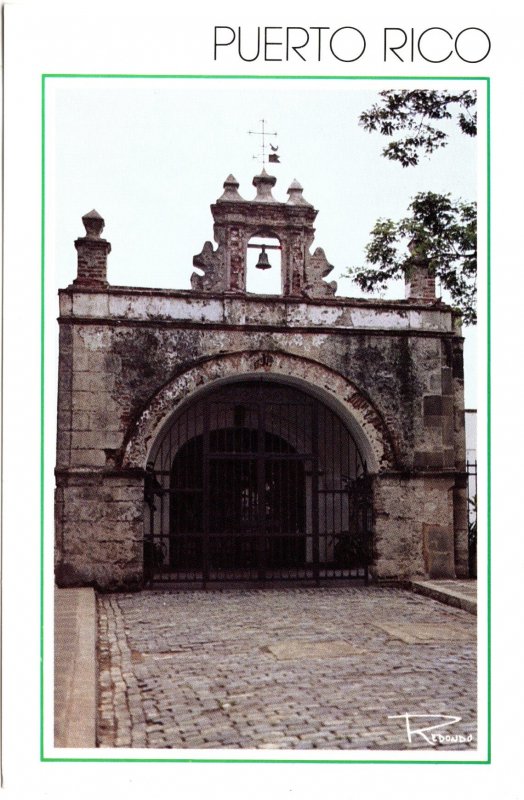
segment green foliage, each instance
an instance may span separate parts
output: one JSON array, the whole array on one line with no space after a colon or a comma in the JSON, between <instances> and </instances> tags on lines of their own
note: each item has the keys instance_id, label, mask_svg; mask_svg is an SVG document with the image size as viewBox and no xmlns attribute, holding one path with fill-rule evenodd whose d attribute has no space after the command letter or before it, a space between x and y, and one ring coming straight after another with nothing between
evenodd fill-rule
<instances>
[{"instance_id":1,"label":"green foliage","mask_svg":"<svg viewBox=\"0 0 524 800\"><path fill-rule=\"evenodd\" d=\"M473 326L476 322L476 296L477 240L476 203L467 203L460 200L453 201L449 195L421 192L414 197L409 206L409 215L396 222L389 219L379 219L371 232L371 239L366 248L366 266L349 268L346 273L365 292L384 290L390 280L409 276L411 270L422 260L440 281L442 288L448 291L452 302L461 312L465 324Z\"/></svg>"},{"instance_id":2,"label":"green foliage","mask_svg":"<svg viewBox=\"0 0 524 800\"><path fill-rule=\"evenodd\" d=\"M359 123L369 132L377 131L390 138L399 132L407 131L407 136L395 138L382 150L384 156L391 160L399 161L403 167L417 165L421 154L429 156L436 150L445 146L448 141L448 135L433 123L454 118L460 130L468 136L475 136L477 131L476 113L473 109L476 104L476 91L464 91L457 93L424 89L420 90L386 90L379 93L381 100L360 115Z\"/></svg>"}]
</instances>

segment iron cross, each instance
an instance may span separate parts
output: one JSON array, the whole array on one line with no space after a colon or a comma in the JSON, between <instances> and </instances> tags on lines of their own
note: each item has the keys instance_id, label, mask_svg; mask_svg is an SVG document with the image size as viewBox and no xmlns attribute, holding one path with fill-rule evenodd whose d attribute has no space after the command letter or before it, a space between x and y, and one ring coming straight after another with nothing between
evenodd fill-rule
<instances>
[{"instance_id":1,"label":"iron cross","mask_svg":"<svg viewBox=\"0 0 524 800\"><path fill-rule=\"evenodd\" d=\"M265 128L267 121L261 118L261 124L262 130L258 131L253 131L249 130L247 134L254 135L259 135L262 137L261 146L261 154L252 156L255 159L262 159L262 167L264 167L266 163L266 137L271 136L278 136L277 132L268 132Z\"/></svg>"}]
</instances>

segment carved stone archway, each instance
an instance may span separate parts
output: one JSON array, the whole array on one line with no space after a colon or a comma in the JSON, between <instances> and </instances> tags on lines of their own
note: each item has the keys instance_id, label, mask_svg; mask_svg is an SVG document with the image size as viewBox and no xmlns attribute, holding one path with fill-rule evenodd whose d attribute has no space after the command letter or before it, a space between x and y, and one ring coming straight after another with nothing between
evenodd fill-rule
<instances>
[{"instance_id":1,"label":"carved stone archway","mask_svg":"<svg viewBox=\"0 0 524 800\"><path fill-rule=\"evenodd\" d=\"M340 374L315 361L280 352L266 351L245 351L211 358L201 362L174 376L151 398L128 435L123 454L122 467L126 469L144 468L157 437L175 412L179 411L183 403L192 401L199 390L208 389L211 385L259 377L297 385L335 409L345 421L366 461L369 472L375 473L395 467L395 456L392 438L381 415L369 399L355 386Z\"/></svg>"}]
</instances>

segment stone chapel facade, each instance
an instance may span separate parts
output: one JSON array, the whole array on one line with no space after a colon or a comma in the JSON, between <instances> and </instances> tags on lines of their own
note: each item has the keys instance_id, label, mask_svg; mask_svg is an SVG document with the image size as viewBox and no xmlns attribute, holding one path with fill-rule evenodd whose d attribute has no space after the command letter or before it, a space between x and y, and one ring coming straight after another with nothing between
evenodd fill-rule
<instances>
[{"instance_id":1,"label":"stone chapel facade","mask_svg":"<svg viewBox=\"0 0 524 800\"><path fill-rule=\"evenodd\" d=\"M211 207L217 249L208 241L195 259L190 291L111 286L106 278L110 243L101 237L105 221L94 211L82 217L87 234L75 242L78 258L77 278L60 292L58 422L56 477L56 580L59 586L92 585L102 590L139 589L147 585L207 584L219 580L302 580L314 582L363 576L378 580L404 580L414 577L465 577L468 571L462 337L454 311L436 299L434 279L421 262L406 281L406 299L393 302L335 297L336 284L325 280L333 269L320 247L311 254L317 212L294 180L284 203L272 196L276 179L264 171L253 179L257 195L251 200L242 199L237 181L229 175L223 193ZM246 292L246 254L254 236L271 240L281 253L282 294L259 296Z\"/></svg>"}]
</instances>

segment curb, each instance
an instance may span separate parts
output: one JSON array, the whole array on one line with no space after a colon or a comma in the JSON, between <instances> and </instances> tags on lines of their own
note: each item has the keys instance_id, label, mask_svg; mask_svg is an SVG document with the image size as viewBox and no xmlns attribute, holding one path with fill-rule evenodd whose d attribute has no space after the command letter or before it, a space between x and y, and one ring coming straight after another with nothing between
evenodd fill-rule
<instances>
[{"instance_id":1,"label":"curb","mask_svg":"<svg viewBox=\"0 0 524 800\"><path fill-rule=\"evenodd\" d=\"M470 596L460 591L460 588L455 589L439 587L433 583L422 581L410 581L410 587L413 592L426 596L448 605L462 609L474 615L477 615L477 601Z\"/></svg>"}]
</instances>

